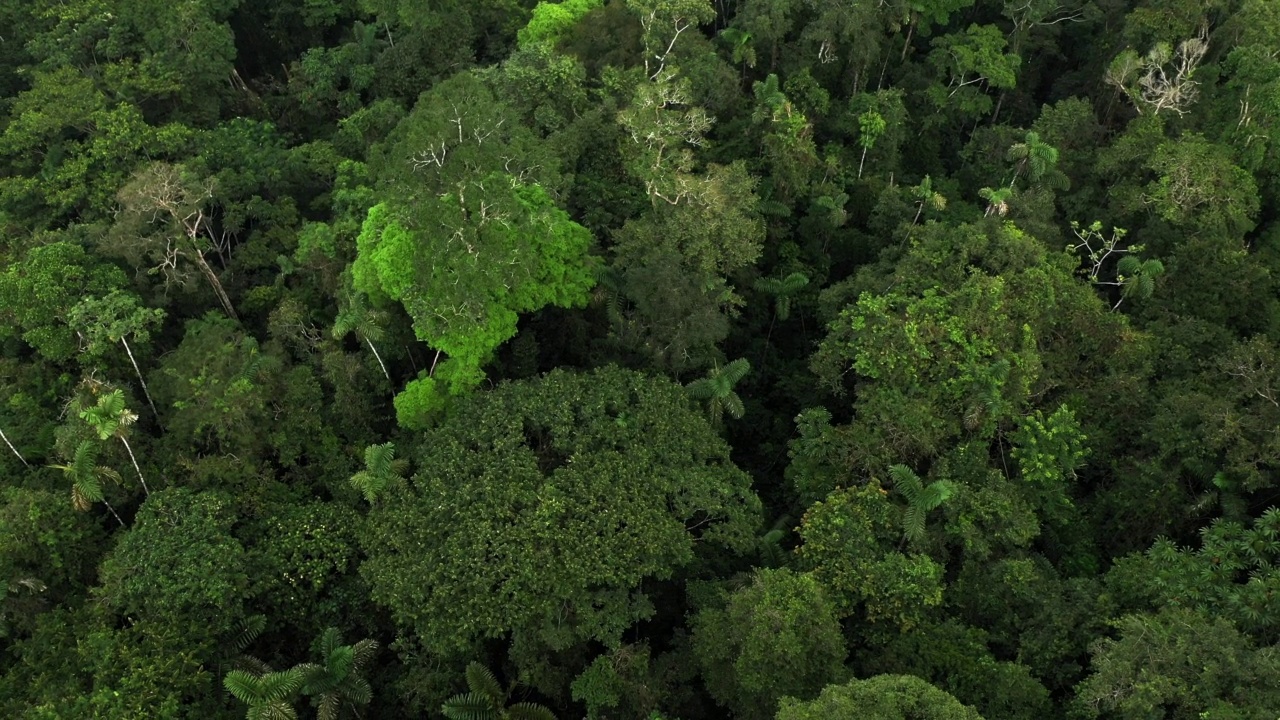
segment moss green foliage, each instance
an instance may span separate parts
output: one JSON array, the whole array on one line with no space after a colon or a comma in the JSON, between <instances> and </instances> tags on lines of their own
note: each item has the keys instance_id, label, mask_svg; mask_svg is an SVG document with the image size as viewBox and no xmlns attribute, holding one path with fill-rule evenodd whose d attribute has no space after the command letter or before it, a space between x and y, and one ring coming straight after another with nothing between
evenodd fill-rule
<instances>
[{"instance_id":1,"label":"moss green foliage","mask_svg":"<svg viewBox=\"0 0 1280 720\"><path fill-rule=\"evenodd\" d=\"M821 718L861 717L871 720L982 720L982 716L947 693L914 676L908 675L878 675L865 680L854 680L844 685L833 685L826 688L816 700L803 702L790 698L783 701L782 707L777 716L778 720L817 720Z\"/></svg>"},{"instance_id":2,"label":"moss green foliage","mask_svg":"<svg viewBox=\"0 0 1280 720\"><path fill-rule=\"evenodd\" d=\"M703 609L693 620L693 645L711 694L717 702L732 709L736 717L770 719L783 696L812 697L829 682L840 678L846 651L835 608L823 587L812 575L784 569L759 570L747 586L727 596L722 606Z\"/></svg>"}]
</instances>

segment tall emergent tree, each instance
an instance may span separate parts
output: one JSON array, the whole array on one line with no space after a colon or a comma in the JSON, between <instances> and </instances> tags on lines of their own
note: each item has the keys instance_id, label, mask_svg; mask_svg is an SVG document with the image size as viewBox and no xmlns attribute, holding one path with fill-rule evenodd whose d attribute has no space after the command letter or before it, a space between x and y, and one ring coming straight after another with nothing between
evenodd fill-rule
<instances>
[{"instance_id":1,"label":"tall emergent tree","mask_svg":"<svg viewBox=\"0 0 1280 720\"><path fill-rule=\"evenodd\" d=\"M654 612L642 582L666 577L694 560L698 548L720 546L741 552L752 548L758 504L747 476L728 461L726 445L689 403L680 385L611 366L588 373L554 371L541 379L505 384L459 403L440 427L428 432L422 442L417 472L408 488L391 485L371 511L364 545L369 557L360 568L377 602L387 607L400 626L412 630L428 649L446 656L469 652L479 640L512 634L521 681L533 681L546 667L545 651L562 651L589 641L617 645L626 629Z\"/></svg>"}]
</instances>

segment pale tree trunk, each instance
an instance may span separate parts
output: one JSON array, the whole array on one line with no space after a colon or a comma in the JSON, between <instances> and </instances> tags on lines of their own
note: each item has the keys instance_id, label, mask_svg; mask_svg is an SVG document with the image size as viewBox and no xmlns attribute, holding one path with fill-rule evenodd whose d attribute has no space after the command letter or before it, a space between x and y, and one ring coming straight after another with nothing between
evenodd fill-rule
<instances>
[{"instance_id":1,"label":"pale tree trunk","mask_svg":"<svg viewBox=\"0 0 1280 720\"><path fill-rule=\"evenodd\" d=\"M210 284L222 305L230 317L237 320L239 319L237 314L219 279L205 259L202 252L197 248L193 248L195 252L196 263Z\"/></svg>"},{"instance_id":2,"label":"pale tree trunk","mask_svg":"<svg viewBox=\"0 0 1280 720\"><path fill-rule=\"evenodd\" d=\"M378 362L383 373L390 384L392 382L386 367L375 346L369 338L366 335L364 338Z\"/></svg>"},{"instance_id":3,"label":"pale tree trunk","mask_svg":"<svg viewBox=\"0 0 1280 720\"><path fill-rule=\"evenodd\" d=\"M2 430L0 430L0 437L14 454L20 459L24 466L30 467L29 463L25 459L16 448L9 440Z\"/></svg>"},{"instance_id":4,"label":"pale tree trunk","mask_svg":"<svg viewBox=\"0 0 1280 720\"><path fill-rule=\"evenodd\" d=\"M103 502L104 504L119 523L121 527L126 527L126 525L110 503L104 499Z\"/></svg>"},{"instance_id":5,"label":"pale tree trunk","mask_svg":"<svg viewBox=\"0 0 1280 720\"><path fill-rule=\"evenodd\" d=\"M121 341L130 359L149 405L153 411L153 415L159 420L159 416L142 374L131 350L125 338L121 336Z\"/></svg>"},{"instance_id":6,"label":"pale tree trunk","mask_svg":"<svg viewBox=\"0 0 1280 720\"><path fill-rule=\"evenodd\" d=\"M142 474L130 445L124 437L120 436L120 440L125 447L130 457L131 461L140 480L147 496L149 497L149 489Z\"/></svg>"}]
</instances>

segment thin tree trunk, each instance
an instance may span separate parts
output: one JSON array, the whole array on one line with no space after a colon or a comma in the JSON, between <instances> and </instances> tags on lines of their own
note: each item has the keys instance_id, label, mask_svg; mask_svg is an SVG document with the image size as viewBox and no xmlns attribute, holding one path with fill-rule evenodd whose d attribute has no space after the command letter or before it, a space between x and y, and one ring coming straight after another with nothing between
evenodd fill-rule
<instances>
[{"instance_id":1,"label":"thin tree trunk","mask_svg":"<svg viewBox=\"0 0 1280 720\"><path fill-rule=\"evenodd\" d=\"M217 276L204 258L203 253L197 248L193 248L195 252L196 263L209 282L212 288L226 311L231 318L238 320L238 316L231 302Z\"/></svg>"},{"instance_id":2,"label":"thin tree trunk","mask_svg":"<svg viewBox=\"0 0 1280 720\"><path fill-rule=\"evenodd\" d=\"M159 420L159 416L144 379L136 360L126 339L122 335L121 341L130 359L149 405L153 411L153 415Z\"/></svg>"},{"instance_id":3,"label":"thin tree trunk","mask_svg":"<svg viewBox=\"0 0 1280 720\"><path fill-rule=\"evenodd\" d=\"M863 171L863 166L865 162L865 158L868 151L868 148L864 146L863 149L860 160L857 179L861 179Z\"/></svg>"},{"instance_id":4,"label":"thin tree trunk","mask_svg":"<svg viewBox=\"0 0 1280 720\"><path fill-rule=\"evenodd\" d=\"M104 504L119 523L121 527L127 527L123 521L114 508L107 500L103 499Z\"/></svg>"},{"instance_id":5,"label":"thin tree trunk","mask_svg":"<svg viewBox=\"0 0 1280 720\"><path fill-rule=\"evenodd\" d=\"M29 463L25 459L16 448L9 440L2 430L0 430L0 437L14 454L15 454L26 467L30 467Z\"/></svg>"},{"instance_id":6,"label":"thin tree trunk","mask_svg":"<svg viewBox=\"0 0 1280 720\"><path fill-rule=\"evenodd\" d=\"M905 57L910 46L910 43L917 23L913 18L913 20L909 27L909 31L904 43L900 58L900 62L905 62Z\"/></svg>"},{"instance_id":7,"label":"thin tree trunk","mask_svg":"<svg viewBox=\"0 0 1280 720\"><path fill-rule=\"evenodd\" d=\"M384 363L372 341L366 336L365 339L367 343L378 362L385 376L390 384L391 379Z\"/></svg>"},{"instance_id":8,"label":"thin tree trunk","mask_svg":"<svg viewBox=\"0 0 1280 720\"><path fill-rule=\"evenodd\" d=\"M126 448L136 472L144 488L144 492L149 496L149 488L146 483L144 478L130 445L125 438L121 436L120 439Z\"/></svg>"}]
</instances>

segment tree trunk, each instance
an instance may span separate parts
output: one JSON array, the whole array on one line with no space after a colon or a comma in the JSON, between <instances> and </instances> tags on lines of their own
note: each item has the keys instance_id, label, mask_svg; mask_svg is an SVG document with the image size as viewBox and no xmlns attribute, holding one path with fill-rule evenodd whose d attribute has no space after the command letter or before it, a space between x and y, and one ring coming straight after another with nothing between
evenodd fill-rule
<instances>
[{"instance_id":1,"label":"tree trunk","mask_svg":"<svg viewBox=\"0 0 1280 720\"><path fill-rule=\"evenodd\" d=\"M121 527L126 527L126 525L110 503L104 499L104 504L119 523Z\"/></svg>"},{"instance_id":2,"label":"tree trunk","mask_svg":"<svg viewBox=\"0 0 1280 720\"><path fill-rule=\"evenodd\" d=\"M384 375L390 384L391 380L386 367L375 346L370 339L366 335L365 340L377 360Z\"/></svg>"},{"instance_id":3,"label":"tree trunk","mask_svg":"<svg viewBox=\"0 0 1280 720\"><path fill-rule=\"evenodd\" d=\"M126 448L136 472L144 488L145 493L149 498L149 489L142 474L130 445L125 438L121 436L120 439Z\"/></svg>"},{"instance_id":4,"label":"tree trunk","mask_svg":"<svg viewBox=\"0 0 1280 720\"><path fill-rule=\"evenodd\" d=\"M859 165L857 178L861 179L863 171L863 166L865 162L865 158L868 151L868 149L865 145L863 148Z\"/></svg>"},{"instance_id":5,"label":"tree trunk","mask_svg":"<svg viewBox=\"0 0 1280 720\"><path fill-rule=\"evenodd\" d=\"M149 405L151 408L155 417L159 422L159 416L142 374L126 339L122 335L121 341L129 357L134 368Z\"/></svg>"},{"instance_id":6,"label":"tree trunk","mask_svg":"<svg viewBox=\"0 0 1280 720\"><path fill-rule=\"evenodd\" d=\"M225 310L231 318L238 320L238 316L233 307L231 302L217 276L204 258L203 253L197 248L193 248L195 255L197 265L206 277Z\"/></svg>"},{"instance_id":7,"label":"tree trunk","mask_svg":"<svg viewBox=\"0 0 1280 720\"><path fill-rule=\"evenodd\" d=\"M16 448L9 440L2 430L0 430L0 437L14 454L20 459L24 466L30 467L29 463L25 459Z\"/></svg>"}]
</instances>

